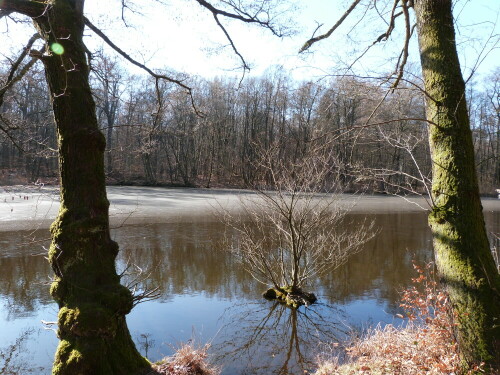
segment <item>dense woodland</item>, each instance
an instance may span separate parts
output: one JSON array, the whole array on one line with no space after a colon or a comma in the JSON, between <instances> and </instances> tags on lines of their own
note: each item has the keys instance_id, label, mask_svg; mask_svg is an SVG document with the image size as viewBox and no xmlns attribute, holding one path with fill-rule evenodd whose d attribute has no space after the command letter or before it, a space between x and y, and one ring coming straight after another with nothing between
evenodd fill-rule
<instances>
[{"instance_id":1,"label":"dense woodland","mask_svg":"<svg viewBox=\"0 0 500 375\"><path fill-rule=\"evenodd\" d=\"M331 145L333 170L338 173L347 190L398 193L425 192L422 182L430 182L430 161L424 109L424 94L414 86L402 83L393 93L383 80L348 77L326 78L318 82L295 81L281 67L272 68L261 78L248 78L240 83L239 78L192 79L195 108L183 89L171 83L159 82L158 90L151 78L131 75L118 61L99 53L92 60L91 82L97 106L98 121L107 141L105 162L108 183L121 184L174 185L212 187L247 187L266 182L266 176L257 166L257 161L270 148L277 149L281 160L292 162L305 153L327 142ZM1 115L3 130L0 134L0 183L5 184L32 183L57 183L57 144L50 102L42 66L36 66L6 95ZM469 84L467 93L475 147L477 170L482 194L492 194L500 185L500 117L499 113L500 75L498 69L483 81Z\"/></svg>"},{"instance_id":2,"label":"dense woodland","mask_svg":"<svg viewBox=\"0 0 500 375\"><path fill-rule=\"evenodd\" d=\"M394 0L387 21L374 0L372 8L389 27L373 43L389 40L399 16L405 23L405 41L394 71L388 78L330 77L318 82L298 82L276 67L263 77L244 80L194 78L181 80L145 69L155 80L132 76L112 58L94 53L88 67L89 51L83 40L86 26L129 61L144 68L114 45L84 14L84 0L4 0L0 2L0 18L16 13L30 18L37 32L17 59L7 60L1 89L2 179L11 183L56 183L60 175L60 210L51 228L51 244L46 255L54 273L49 291L59 307L57 335L59 339L52 375L97 374L133 375L160 371L137 351L125 318L136 304L154 297L154 292L121 285L115 262L120 246L111 239L105 170L109 182L198 186L235 186L272 187L275 177L292 165L292 181L301 179L295 168L312 155L326 156L329 168L316 191L332 176L348 191L366 190L395 193L416 192L429 193L432 203L428 218L438 273L451 307L450 342L456 341L460 366L464 371L497 373L499 368L500 332L500 278L491 253L479 193L490 193L499 187L499 136L498 69L486 81L464 84L457 51L452 0ZM277 36L284 36L270 13L279 12L274 2L247 2L219 1L220 8L205 0L195 1L213 16L236 54L242 58L218 17L259 25ZM296 219L291 213L284 217L267 216L274 226L291 228L292 237L305 238L294 229L317 212ZM422 74L411 75L407 66L410 38L416 29ZM329 37L362 0L355 0L327 33L310 37L300 52ZM281 285L279 291L295 298L299 290ZM39 51L30 49L37 37L45 44ZM271 155L277 164L267 168L261 162ZM305 189L284 189L288 193L308 193L307 180ZM315 170L319 164L310 164L301 171ZM309 232L314 237L331 239L318 232ZM20 64L29 53L32 62ZM24 74L38 60L41 65ZM295 262L291 272L295 275L299 271ZM292 244L294 258L299 246ZM291 210L303 205L292 202Z\"/></svg>"}]
</instances>

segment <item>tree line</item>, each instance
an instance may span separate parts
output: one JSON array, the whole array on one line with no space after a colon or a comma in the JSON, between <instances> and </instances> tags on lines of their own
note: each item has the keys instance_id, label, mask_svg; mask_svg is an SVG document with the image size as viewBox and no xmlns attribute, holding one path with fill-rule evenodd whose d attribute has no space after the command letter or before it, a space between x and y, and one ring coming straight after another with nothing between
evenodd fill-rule
<instances>
[{"instance_id":1,"label":"tree line","mask_svg":"<svg viewBox=\"0 0 500 375\"><path fill-rule=\"evenodd\" d=\"M263 76L247 79L240 83L237 78L219 77L211 79L192 78L195 108L183 88L168 82L156 82L148 77L130 75L115 58L98 53L92 61L91 81L99 126L106 138L106 175L109 183L126 184L237 187L248 187L271 182L257 166L262 154L272 148L278 148L279 160L297 161L309 149L329 144L336 164L336 170L347 189L394 193L427 192L425 186L430 180L431 164L425 115L424 93L413 86L401 83L398 89L393 91L379 79L348 76L328 78L317 82L295 80L280 67L270 68ZM4 183L57 182L57 140L49 97L41 66L36 66L5 96L1 116L8 129L0 133L0 180ZM481 194L492 194L500 185L500 121L499 110L500 76L498 68L482 84L469 84L467 94L472 127L477 170Z\"/></svg>"},{"instance_id":2,"label":"tree line","mask_svg":"<svg viewBox=\"0 0 500 375\"><path fill-rule=\"evenodd\" d=\"M178 179L191 176L194 181L212 181L214 161L219 155L217 132L201 133L201 129L218 129L219 116L208 117L214 108L205 106L213 100L209 87L196 82L189 86L170 75L153 71L124 52L84 15L84 0L3 0L0 4L0 17L10 21L17 14L31 19L36 32L16 59L11 60L0 90L0 104L4 104L7 93L38 60L43 64L57 135L60 184L60 212L51 227L52 242L47 255L54 272L50 292L59 306L57 335L60 340L53 367L53 375L76 374L134 374L150 372L152 365L137 352L124 318L140 300L149 297L121 285L115 266L118 244L111 239L104 163L105 153L117 149L125 154L139 144L139 155L129 160L140 166L147 183L157 183L161 146L170 146L167 172ZM389 40L399 18L404 23L405 37L393 72L386 77L387 85L360 85L360 101L331 92L346 107L330 114L339 122L327 121L324 130L315 116L329 87L315 84L299 83L283 95L284 104L275 111L261 103L281 102L280 90L266 90L256 95L251 85L241 92L248 93L249 100L238 102L239 95L221 96L231 104L228 124L237 124L237 138L221 142L237 146L239 154L228 161L237 181L261 185L272 179L252 161L265 153L268 146L277 151L283 166L293 162L322 142L332 146L331 160L338 163L331 171L346 185L365 184L367 180L398 190L424 191L429 193L432 204L429 219L438 272L448 294L457 323L456 334L464 364L471 368L484 362L492 372L498 371L500 299L500 281L486 234L476 171L483 161L475 162L479 140L495 145L482 134L477 137L477 125L470 121L472 112L458 58L452 0L395 0L382 15L374 2L365 12L375 12L389 27L371 45ZM154 90L143 89L141 79L135 79L134 92L144 96L130 96L125 112L131 121L120 123L121 112L110 111L117 96L109 96L110 123L100 124L102 99L89 80L89 51L82 40L85 28L89 29L126 60L147 72L154 80ZM211 14L245 69L248 68L221 20L235 20L265 28L277 36L284 36L273 12L279 13L278 2L266 1L252 6L253 2L220 1L220 8L206 0L195 0L205 12ZM407 173L399 155L392 158L399 164L375 166L366 165L359 149L378 145L373 138L365 136L373 130L392 147L409 155L416 173ZM22 124L2 110L1 131L22 150L21 142L44 143L39 133L33 133L32 138L14 137ZM423 78L417 83L406 80L410 40L416 29ZM418 158L420 139L411 125L427 123L432 176ZM299 51L305 51L315 44L323 44L360 4L360 0L353 0L350 6L326 33L311 37ZM418 94L414 103L398 100L414 92L424 94L425 116L418 111ZM129 144L115 140L117 128L130 128ZM31 49L35 39L42 39L43 49ZM382 109L399 114L403 117L384 117ZM116 168L111 154L108 176ZM194 162L180 165L181 154ZM336 100L329 100L325 112L335 107ZM380 146L379 159L384 160L386 149ZM107 142L100 129L112 135ZM165 128L174 136L162 137ZM156 101L142 100L154 94ZM193 86L206 95L194 94ZM46 110L34 112L43 117ZM31 61L21 64L29 54ZM395 130L387 124L401 126Z\"/></svg>"}]
</instances>

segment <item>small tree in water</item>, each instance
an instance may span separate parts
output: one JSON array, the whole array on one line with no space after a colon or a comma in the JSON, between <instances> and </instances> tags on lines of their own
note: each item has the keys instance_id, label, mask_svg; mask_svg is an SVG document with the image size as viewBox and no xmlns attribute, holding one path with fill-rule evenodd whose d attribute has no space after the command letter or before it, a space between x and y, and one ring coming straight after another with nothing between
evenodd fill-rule
<instances>
[{"instance_id":1,"label":"small tree in water","mask_svg":"<svg viewBox=\"0 0 500 375\"><path fill-rule=\"evenodd\" d=\"M313 303L317 300L315 295L302 289L315 277L335 269L346 262L349 256L359 251L362 245L374 236L373 223L360 222L353 225L348 225L346 216L353 204L349 204L342 197L343 192L333 159L326 150L306 151L298 161L284 161L280 159L278 148L272 148L269 152L262 153L258 167L267 182L266 186L255 186L254 190L256 194L250 197L246 196L240 199L242 211L237 215L223 209L223 221L236 232L227 248L239 259L247 271L258 281L270 287L263 296L269 299L277 299L294 308Z\"/></svg>"}]
</instances>

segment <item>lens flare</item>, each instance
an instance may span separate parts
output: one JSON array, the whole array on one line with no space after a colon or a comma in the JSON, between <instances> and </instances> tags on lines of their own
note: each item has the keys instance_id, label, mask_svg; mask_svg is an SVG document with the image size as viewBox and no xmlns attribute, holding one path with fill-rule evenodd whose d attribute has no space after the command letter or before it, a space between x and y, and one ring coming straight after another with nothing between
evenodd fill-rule
<instances>
[{"instance_id":1,"label":"lens flare","mask_svg":"<svg viewBox=\"0 0 500 375\"><path fill-rule=\"evenodd\" d=\"M57 43L53 43L50 48L51 48L52 52L53 52L58 55L62 55L64 52L64 48L61 44Z\"/></svg>"}]
</instances>

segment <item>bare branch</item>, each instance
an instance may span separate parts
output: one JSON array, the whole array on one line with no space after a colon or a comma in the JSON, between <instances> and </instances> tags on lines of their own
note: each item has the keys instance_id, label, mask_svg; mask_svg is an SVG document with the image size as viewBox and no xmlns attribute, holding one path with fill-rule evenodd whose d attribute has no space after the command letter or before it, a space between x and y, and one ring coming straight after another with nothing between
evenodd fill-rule
<instances>
[{"instance_id":1,"label":"bare branch","mask_svg":"<svg viewBox=\"0 0 500 375\"><path fill-rule=\"evenodd\" d=\"M134 65L140 68L145 71L150 75L157 81L160 80L164 80L168 82L173 83L185 89L190 98L192 106L195 112L198 116L203 117L203 115L197 108L195 104L194 99L192 92L192 88L188 86L181 81L165 75L156 73L149 68L145 65L132 58L130 55L125 52L108 38L99 28L92 24L88 18L84 17L85 25L91 29L95 33L107 44L128 61Z\"/></svg>"},{"instance_id":2,"label":"bare branch","mask_svg":"<svg viewBox=\"0 0 500 375\"><path fill-rule=\"evenodd\" d=\"M12 143L19 151L24 152L23 148L17 143L16 139L13 138L11 134L11 130L15 130L14 129L10 124L4 117L0 115L0 120L8 126L8 128L3 127L5 126L0 125L0 131L1 131L6 134L6 135L10 140Z\"/></svg>"},{"instance_id":3,"label":"bare branch","mask_svg":"<svg viewBox=\"0 0 500 375\"><path fill-rule=\"evenodd\" d=\"M37 59L34 57L26 64L22 68L19 72L16 72L24 59L28 54L35 41L41 37L37 34L34 34L30 39L25 47L12 66L10 70L6 81L0 89L0 108L3 104L5 93L16 83L22 79L35 63ZM0 125L0 131L4 132L18 150L24 153L23 149L15 140L10 133L12 130L16 130L18 128L11 125L9 121L4 117L0 115L0 121L7 125L7 127Z\"/></svg>"},{"instance_id":4,"label":"bare branch","mask_svg":"<svg viewBox=\"0 0 500 375\"><path fill-rule=\"evenodd\" d=\"M333 151L328 145L306 152L295 162L287 162L277 157L279 153L279 145L275 145L259 154L258 165L270 175L272 185L267 188L253 187L257 194L253 197L245 197L240 200L245 216L236 216L224 210L218 215L226 225L236 231L236 241L231 239L227 242L232 245L229 249L243 264L246 270L257 280L268 285L273 285L276 291L291 288L288 294L298 293L306 281L329 270L333 270L345 262L349 255L361 250L361 245L373 237L373 225L364 223L349 231L342 229L338 223L344 221L351 205L341 199L342 188L335 170Z\"/></svg>"},{"instance_id":5,"label":"bare branch","mask_svg":"<svg viewBox=\"0 0 500 375\"><path fill-rule=\"evenodd\" d=\"M24 59L30 51L34 43L40 38L39 34L34 34L30 39L27 44L23 49L21 53L13 64L10 70L6 81L0 89L0 107L3 103L4 96L8 89L9 89L25 75L34 64L36 62L36 58L33 57L16 75L18 69Z\"/></svg>"},{"instance_id":6,"label":"bare branch","mask_svg":"<svg viewBox=\"0 0 500 375\"><path fill-rule=\"evenodd\" d=\"M319 41L327 38L331 36L334 31L341 25L348 16L356 7L360 2L362 0L355 0L342 16L327 33L318 36L310 39L305 43L299 51L300 54L310 48L313 44Z\"/></svg>"},{"instance_id":7,"label":"bare branch","mask_svg":"<svg viewBox=\"0 0 500 375\"><path fill-rule=\"evenodd\" d=\"M42 15L46 10L49 5L45 2L28 0L2 0L0 3L0 13L2 17L9 14L13 12L19 13L31 17L38 17Z\"/></svg>"},{"instance_id":8,"label":"bare branch","mask_svg":"<svg viewBox=\"0 0 500 375\"><path fill-rule=\"evenodd\" d=\"M396 11L399 0L394 0L393 6L391 11L391 15L389 21L388 27L386 31L377 38L373 44L375 44L379 42L387 40L391 34L394 29L395 25L395 21L397 17L398 17L402 14L401 12L396 14L395 11Z\"/></svg>"},{"instance_id":9,"label":"bare branch","mask_svg":"<svg viewBox=\"0 0 500 375\"><path fill-rule=\"evenodd\" d=\"M28 54L35 41L41 38L38 33L35 33L30 39L25 47L22 52L12 66L9 75L7 79L7 82L11 81L15 72L16 71L23 60Z\"/></svg>"},{"instance_id":10,"label":"bare branch","mask_svg":"<svg viewBox=\"0 0 500 375\"><path fill-rule=\"evenodd\" d=\"M261 8L257 11L255 15L251 15L244 11L239 7L231 3L224 2L232 7L237 13L231 13L217 8L205 0L195 0L203 7L209 10L215 16L223 16L229 18L234 19L248 23L254 23L264 27L268 29L275 35L279 37L283 36L272 24L270 19L262 20L258 17L260 13L264 13L263 9Z\"/></svg>"},{"instance_id":11,"label":"bare branch","mask_svg":"<svg viewBox=\"0 0 500 375\"><path fill-rule=\"evenodd\" d=\"M161 298L161 292L159 286L153 287L148 285L147 281L150 280L152 271L146 272L140 267L135 264L127 263L124 269L119 275L120 278L126 278L125 286L131 291L133 298L133 307L140 303Z\"/></svg>"},{"instance_id":12,"label":"bare branch","mask_svg":"<svg viewBox=\"0 0 500 375\"><path fill-rule=\"evenodd\" d=\"M4 17L8 17L9 15L13 13L13 11L7 10L0 10L0 19Z\"/></svg>"},{"instance_id":13,"label":"bare branch","mask_svg":"<svg viewBox=\"0 0 500 375\"><path fill-rule=\"evenodd\" d=\"M405 24L405 37L404 46L401 53L400 57L396 66L396 70L399 72L392 86L393 91L397 87L400 81L404 74L404 68L407 62L409 54L409 43L414 30L416 25L412 27L410 24L410 17L408 9L408 0L402 0L402 7L404 16Z\"/></svg>"},{"instance_id":14,"label":"bare branch","mask_svg":"<svg viewBox=\"0 0 500 375\"><path fill-rule=\"evenodd\" d=\"M429 124L437 126L437 124L431 121L424 118L399 118L397 119L387 120L374 123L366 123L362 125L341 128L330 131L320 135L310 140L310 142L320 141L324 141L324 138L326 135L335 134L335 136L327 141L331 143L344 135L354 131L388 124L396 122L407 121L414 121L425 122Z\"/></svg>"},{"instance_id":15,"label":"bare branch","mask_svg":"<svg viewBox=\"0 0 500 375\"><path fill-rule=\"evenodd\" d=\"M243 77L245 73L245 72L250 70L250 68L241 54L237 49L232 39L229 34L225 28L220 22L217 15L213 14L214 18L217 24L221 29L225 35L231 46L234 52L240 59L242 63L243 71Z\"/></svg>"},{"instance_id":16,"label":"bare branch","mask_svg":"<svg viewBox=\"0 0 500 375\"><path fill-rule=\"evenodd\" d=\"M401 0L401 5L402 11L396 13L398 6L399 0L394 0L389 21L387 30L376 38L372 44L367 47L362 54L355 59L348 69L351 69L354 64L358 61L375 45L383 41L387 40L392 33L395 27L395 21L399 16L404 15L405 25L405 38L403 48L397 62L395 70L396 78L392 86L393 91L396 88L403 77L405 68L409 54L409 43L415 27L410 25L410 17L408 9L412 6L412 1L406 0ZM300 50L299 53L303 52L316 42L329 37L344 21L347 17L361 1L357 0L352 3L350 7L328 32L320 36L309 39ZM382 17L377 7L375 1L375 8L378 14Z\"/></svg>"},{"instance_id":17,"label":"bare branch","mask_svg":"<svg viewBox=\"0 0 500 375\"><path fill-rule=\"evenodd\" d=\"M277 30L272 24L268 13L264 8L263 2L255 11L253 15L243 10L242 7L231 1L222 1L222 3L233 9L234 13L228 12L215 7L205 0L196 0L200 5L211 12L217 25L221 29L234 52L242 62L243 74L239 84L243 81L246 71L250 71L250 68L242 55L237 48L230 35L219 19L219 16L221 16L242 21L246 23L255 23L268 29L275 35L280 37L283 36L281 32ZM258 17L262 14L266 14L267 19L263 20Z\"/></svg>"}]
</instances>

